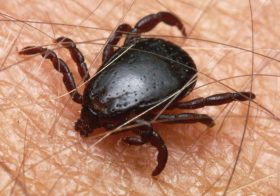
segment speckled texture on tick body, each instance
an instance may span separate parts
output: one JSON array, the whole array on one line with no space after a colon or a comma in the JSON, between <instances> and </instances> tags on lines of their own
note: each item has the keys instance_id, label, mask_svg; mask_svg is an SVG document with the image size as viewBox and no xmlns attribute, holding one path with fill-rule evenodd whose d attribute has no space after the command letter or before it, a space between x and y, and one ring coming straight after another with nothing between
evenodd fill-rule
<instances>
[{"instance_id":1,"label":"speckled texture on tick body","mask_svg":"<svg viewBox=\"0 0 280 196\"><path fill-rule=\"evenodd\" d=\"M107 63L113 62L94 79L89 86L91 86L92 91L84 91L90 94L87 96L95 109L100 115L110 116L116 113L120 114L130 109L146 108L158 103L173 93L179 90L185 84L193 78L196 73L196 68L194 62L188 54L177 46L167 41L160 39L141 39L125 52L127 45L115 52L115 54ZM196 82L194 82L187 89L187 91L191 91Z\"/></svg>"}]
</instances>

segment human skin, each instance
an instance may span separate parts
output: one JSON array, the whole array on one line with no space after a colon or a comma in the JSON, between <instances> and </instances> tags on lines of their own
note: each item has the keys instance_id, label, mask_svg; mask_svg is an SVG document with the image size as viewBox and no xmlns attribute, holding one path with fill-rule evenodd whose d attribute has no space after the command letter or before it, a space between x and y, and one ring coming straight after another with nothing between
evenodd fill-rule
<instances>
[{"instance_id":1,"label":"human skin","mask_svg":"<svg viewBox=\"0 0 280 196\"><path fill-rule=\"evenodd\" d=\"M203 1L165 1L161 5L158 0L143 4L139 1L96 1L85 0L80 3L73 1L53 1L45 2L29 0L17 0L0 5L2 18L0 31L1 43L1 54L0 90L1 94L0 143L0 195L16 194L37 195L85 194L100 195L190 195L243 194L274 195L279 191L279 149L280 129L279 79L280 71L279 42L280 26L274 21L279 15L276 10L280 8L279 2L261 1L252 1L253 21L253 35L249 1ZM257 97L253 102L232 103L222 106L207 107L189 112L206 113L215 119L216 125L211 129L199 124L186 124L154 125L165 141L169 151L169 158L165 169L158 177L151 177L151 173L156 164L156 150L149 144L137 147L123 144L121 138L132 133L128 132L110 136L99 142L97 135L105 132L99 129L86 139L82 138L74 131L73 124L79 117L80 106L71 100L63 84L61 75L55 71L50 62L39 57L19 56L18 51L28 45L41 45L53 48L60 47L52 44L53 39L60 36L66 36L76 41L78 46L84 54L88 65L90 74L94 75L101 62L100 54L106 39L116 26L124 21L132 25L145 15L164 10L173 11L184 23L189 38L183 38L177 30L161 24L148 35L165 35L167 39L183 47L193 58L199 70L197 88L185 100L217 93L237 91L253 91ZM65 49L57 49L58 54L70 67L78 84L83 84L69 55ZM82 93L83 85L78 89ZM176 109L176 114L183 111Z\"/></svg>"}]
</instances>

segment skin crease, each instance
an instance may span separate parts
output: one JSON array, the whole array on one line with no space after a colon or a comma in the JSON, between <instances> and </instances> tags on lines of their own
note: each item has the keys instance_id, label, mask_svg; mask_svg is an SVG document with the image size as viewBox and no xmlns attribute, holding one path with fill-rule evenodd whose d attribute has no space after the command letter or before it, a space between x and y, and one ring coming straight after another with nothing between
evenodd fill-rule
<instances>
[{"instance_id":1,"label":"skin crease","mask_svg":"<svg viewBox=\"0 0 280 196\"><path fill-rule=\"evenodd\" d=\"M50 1L42 3L34 0L17 0L0 5L1 14L6 14L14 18L2 15L0 32L1 52L0 90L1 94L0 143L0 171L1 175L0 190L1 195L37 194L46 195L69 195L77 193L97 195L208 195L224 194L226 189L228 195L242 194L275 195L279 191L280 167L279 152L280 118L279 89L280 62L254 54L254 75L252 83L252 33L249 1L231 1L163 1L151 1L147 4L129 1L95 1L85 0L80 3L73 1ZM169 158L165 170L154 179L150 175L155 166L155 149L149 145L128 147L119 140L130 133L124 133L108 137L96 145L97 139L93 136L87 139L80 138L73 128L74 122L78 119L81 106L71 101L62 82L62 76L55 71L50 63L39 57L18 56L17 51L26 46L33 45L46 45L53 48L52 39L61 36L67 36L79 43L78 46L84 54L92 76L100 64L100 52L106 39L119 22L125 21L132 25L145 15L163 10L172 11L182 19L189 37L210 40L243 48L249 51L236 49L232 47L195 39L165 38L183 47L193 57L199 71L197 87L206 85L196 89L185 100L222 92L250 90L252 84L252 91L258 96L250 105L249 116L246 118L249 102L237 103L200 109L190 112L205 113L216 119L216 125L210 129L200 124L191 124L155 125L154 129L158 130L165 141L169 151ZM274 19L279 17L279 1L252 1L254 21L254 51L279 60L278 54L280 27ZM177 30L160 24L150 35L166 35L181 36ZM73 63L66 50L59 48L58 53L66 62L73 71L77 84L81 81ZM241 153L233 177L227 188L236 158L244 130L246 130ZM16 19L45 22L41 23L24 23L6 20ZM226 87L208 78L202 74L221 81ZM100 129L95 134L103 133ZM235 76L240 77L226 79Z\"/></svg>"}]
</instances>

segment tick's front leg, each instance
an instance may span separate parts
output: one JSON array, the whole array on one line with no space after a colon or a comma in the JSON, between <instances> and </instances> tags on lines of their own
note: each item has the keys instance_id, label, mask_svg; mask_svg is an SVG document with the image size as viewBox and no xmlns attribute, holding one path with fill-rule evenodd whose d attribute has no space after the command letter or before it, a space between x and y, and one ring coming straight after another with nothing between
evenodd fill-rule
<instances>
[{"instance_id":1,"label":"tick's front leg","mask_svg":"<svg viewBox=\"0 0 280 196\"><path fill-rule=\"evenodd\" d=\"M143 130L136 131L139 136L128 137L124 138L124 142L131 145L141 145L146 143L149 142L158 150L157 160L158 164L152 173L152 176L156 176L160 174L165 167L167 160L168 156L168 152L166 146L164 142L158 133L152 128L150 123L146 121L142 120L136 120L136 122L144 126Z\"/></svg>"}]
</instances>

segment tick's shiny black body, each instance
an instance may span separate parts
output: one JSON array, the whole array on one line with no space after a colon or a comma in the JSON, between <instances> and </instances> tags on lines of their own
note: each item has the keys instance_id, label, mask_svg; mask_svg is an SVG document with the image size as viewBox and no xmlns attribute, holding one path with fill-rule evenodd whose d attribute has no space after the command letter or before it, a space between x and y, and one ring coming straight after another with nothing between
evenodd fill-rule
<instances>
[{"instance_id":1,"label":"tick's shiny black body","mask_svg":"<svg viewBox=\"0 0 280 196\"><path fill-rule=\"evenodd\" d=\"M196 77L196 67L193 61L189 55L179 47L171 43L161 39L140 39L133 43L128 43L116 52L104 65L111 64L94 78L90 82L84 92L84 104L92 107L91 109L97 113L98 117L108 118L123 115L140 114L138 113L153 106L180 89L187 83ZM194 88L195 81L182 93L189 92Z\"/></svg>"},{"instance_id":2,"label":"tick's shiny black body","mask_svg":"<svg viewBox=\"0 0 280 196\"><path fill-rule=\"evenodd\" d=\"M178 46L165 40L152 38L141 38L140 34L151 30L160 22L177 27L181 32L183 36L187 36L183 25L177 17L171 13L165 12L149 15L143 18L136 24L134 28L127 24L121 24L108 40L103 52L103 62L99 73L87 83L83 95L79 94L76 89L76 85L73 76L65 62L61 59L51 50L41 47L26 47L19 53L24 55L41 54L45 59L50 59L55 69L63 74L63 81L73 100L82 105L81 115L75 125L75 130L79 132L83 136L88 136L95 128L104 127L108 129L113 128L140 114L144 111L160 103L168 97L179 90L184 89L178 97L174 99L169 108L193 109L213 105L219 105L235 101L244 101L254 99L255 95L250 92L245 92L225 93L213 95L205 98L200 98L185 102L177 102L179 98L189 93L193 90L196 80L197 71L194 62L188 54ZM150 121L156 115L153 110L133 121L140 126L133 130L137 135L124 138L124 142L131 145L141 145L146 143L150 143L158 150L157 161L158 163L152 174L154 176L159 175L164 168L168 157L168 151L162 138L153 128ZM157 116L157 120L161 122L186 123L202 123L210 127L214 125L212 118L205 114L185 113L179 114L162 114ZM76 63L80 74L84 81L90 80L90 77L84 59L83 55L72 40L63 36L55 40L68 49L73 59ZM119 41L122 36L126 34L125 45L114 52L114 47Z\"/></svg>"}]
</instances>

